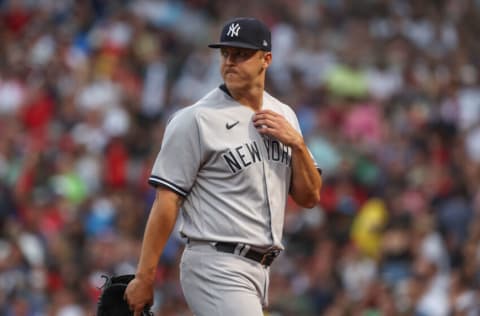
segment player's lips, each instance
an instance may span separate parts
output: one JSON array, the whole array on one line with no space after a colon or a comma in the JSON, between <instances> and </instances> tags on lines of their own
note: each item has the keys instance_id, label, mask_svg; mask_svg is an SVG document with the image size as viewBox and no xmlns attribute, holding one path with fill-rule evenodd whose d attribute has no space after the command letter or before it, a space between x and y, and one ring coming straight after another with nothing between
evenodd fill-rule
<instances>
[{"instance_id":1,"label":"player's lips","mask_svg":"<svg viewBox=\"0 0 480 316\"><path fill-rule=\"evenodd\" d=\"M237 71L235 69L229 68L231 69L226 69L224 72L225 76L227 74L237 74Z\"/></svg>"}]
</instances>

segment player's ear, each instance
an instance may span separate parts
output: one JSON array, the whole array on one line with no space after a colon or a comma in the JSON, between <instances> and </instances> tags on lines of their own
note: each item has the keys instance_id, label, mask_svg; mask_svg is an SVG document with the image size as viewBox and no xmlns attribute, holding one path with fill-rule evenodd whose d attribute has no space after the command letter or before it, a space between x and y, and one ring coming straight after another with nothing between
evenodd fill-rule
<instances>
[{"instance_id":1,"label":"player's ear","mask_svg":"<svg viewBox=\"0 0 480 316\"><path fill-rule=\"evenodd\" d=\"M270 64L272 60L272 53L270 52L263 52L263 58L262 56L263 62L262 69L267 69Z\"/></svg>"}]
</instances>

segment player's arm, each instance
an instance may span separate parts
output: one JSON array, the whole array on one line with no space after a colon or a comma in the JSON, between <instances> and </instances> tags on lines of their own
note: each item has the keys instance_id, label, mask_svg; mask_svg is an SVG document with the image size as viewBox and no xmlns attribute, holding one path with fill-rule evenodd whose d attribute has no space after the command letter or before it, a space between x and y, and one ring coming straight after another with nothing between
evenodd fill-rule
<instances>
[{"instance_id":1,"label":"player's arm","mask_svg":"<svg viewBox=\"0 0 480 316\"><path fill-rule=\"evenodd\" d=\"M295 202L304 207L310 208L314 206L319 202L322 179L306 146L302 136L283 116L270 110L263 110L256 113L253 119L254 124L260 133L274 137L286 145L292 147L292 176L290 193Z\"/></svg>"},{"instance_id":2,"label":"player's arm","mask_svg":"<svg viewBox=\"0 0 480 316\"><path fill-rule=\"evenodd\" d=\"M135 279L130 282L125 292L125 297L129 305L135 316L139 315L146 304L152 305L153 301L153 286L159 258L172 231L175 224L179 208L183 200L181 196L168 189L159 186L156 192L156 196L147 221L143 239L139 262L137 268Z\"/></svg>"},{"instance_id":3,"label":"player's arm","mask_svg":"<svg viewBox=\"0 0 480 316\"><path fill-rule=\"evenodd\" d=\"M302 138L297 143L290 145L292 149L292 176L290 194L296 203L304 207L312 208L320 201L320 191L322 183L321 175L317 169L309 152L303 140L303 137L299 136Z\"/></svg>"}]
</instances>

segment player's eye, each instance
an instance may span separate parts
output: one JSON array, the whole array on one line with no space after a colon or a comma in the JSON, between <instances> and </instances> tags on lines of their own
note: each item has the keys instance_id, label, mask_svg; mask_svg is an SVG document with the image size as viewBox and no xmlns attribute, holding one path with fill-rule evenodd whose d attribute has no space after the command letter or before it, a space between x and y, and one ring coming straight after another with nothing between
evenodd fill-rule
<instances>
[{"instance_id":1,"label":"player's eye","mask_svg":"<svg viewBox=\"0 0 480 316\"><path fill-rule=\"evenodd\" d=\"M226 59L230 58L232 60L239 62L249 59L255 52L254 50L240 49L229 50L225 49L226 50L221 50L221 56Z\"/></svg>"}]
</instances>

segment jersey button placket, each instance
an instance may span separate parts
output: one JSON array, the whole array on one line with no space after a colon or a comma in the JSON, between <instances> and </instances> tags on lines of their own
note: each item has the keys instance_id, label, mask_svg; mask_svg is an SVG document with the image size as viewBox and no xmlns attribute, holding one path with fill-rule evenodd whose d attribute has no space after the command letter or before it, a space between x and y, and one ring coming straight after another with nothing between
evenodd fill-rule
<instances>
[{"instance_id":1,"label":"jersey button placket","mask_svg":"<svg viewBox=\"0 0 480 316\"><path fill-rule=\"evenodd\" d=\"M274 226L275 225L273 216L276 209L275 210L276 204L275 198L271 198L275 195L270 191L274 189L274 187L272 184L272 176L270 170L269 170L267 174L267 188L269 196L269 200L270 220L270 229L272 236L272 240L275 245L277 242L277 237L275 233Z\"/></svg>"},{"instance_id":2,"label":"jersey button placket","mask_svg":"<svg viewBox=\"0 0 480 316\"><path fill-rule=\"evenodd\" d=\"M272 218L271 199L268 182L269 184L270 176L268 166L268 160L264 159L263 159L262 163L263 169L264 182L266 199L265 204L268 210L267 209L268 216L266 225L267 224L270 230L270 234L272 243L273 243L275 238L274 235L272 228Z\"/></svg>"},{"instance_id":3,"label":"jersey button placket","mask_svg":"<svg viewBox=\"0 0 480 316\"><path fill-rule=\"evenodd\" d=\"M274 202L272 198L273 196L271 192L272 188L271 183L272 185L272 179L271 172L268 161L266 161L264 166L265 170L265 179L266 191L268 196L268 200L269 222L269 227L272 239L272 243L275 244L276 242L276 238L275 233L273 227L274 223L273 222Z\"/></svg>"}]
</instances>

